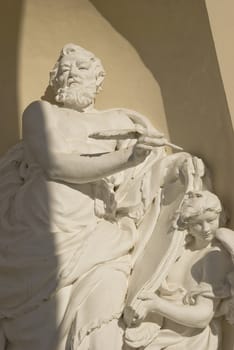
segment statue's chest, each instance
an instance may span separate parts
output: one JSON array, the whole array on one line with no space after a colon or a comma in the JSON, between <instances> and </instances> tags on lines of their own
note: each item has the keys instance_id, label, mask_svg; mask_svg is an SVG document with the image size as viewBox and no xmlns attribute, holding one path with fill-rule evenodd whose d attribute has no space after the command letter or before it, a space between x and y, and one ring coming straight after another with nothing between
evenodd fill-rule
<instances>
[{"instance_id":1,"label":"statue's chest","mask_svg":"<svg viewBox=\"0 0 234 350\"><path fill-rule=\"evenodd\" d=\"M89 136L100 131L113 129L111 122L107 118L98 116L95 119L95 115L86 115L76 114L75 117L72 114L65 119L62 115L56 122L57 135L59 139L59 145L61 149L65 150L70 153L77 152L80 154L92 154L110 152L115 150L116 146L116 140L98 140Z\"/></svg>"},{"instance_id":2,"label":"statue's chest","mask_svg":"<svg viewBox=\"0 0 234 350\"><path fill-rule=\"evenodd\" d=\"M167 280L170 283L177 284L183 287L188 290L189 290L198 284L201 277L202 267L200 261L202 259L201 254L202 256L201 252L196 253L186 250L185 251L181 257L177 259L177 260L173 265L168 275Z\"/></svg>"}]
</instances>

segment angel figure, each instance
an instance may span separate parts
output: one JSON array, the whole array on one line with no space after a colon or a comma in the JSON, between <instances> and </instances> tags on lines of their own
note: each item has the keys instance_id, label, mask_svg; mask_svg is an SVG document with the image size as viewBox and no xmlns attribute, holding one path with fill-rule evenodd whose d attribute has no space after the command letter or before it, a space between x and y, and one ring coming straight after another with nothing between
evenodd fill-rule
<instances>
[{"instance_id":1,"label":"angel figure","mask_svg":"<svg viewBox=\"0 0 234 350\"><path fill-rule=\"evenodd\" d=\"M229 253L234 246L229 243L232 231L218 227L221 210L221 204L217 196L208 191L203 190L189 193L185 198L182 204L178 221L178 232L184 231L184 245L179 255L172 266L167 276L158 290L154 292L144 291L138 295L139 303L131 323L131 327L127 328L125 334L125 340L127 348L154 350L166 349L171 350L217 350L222 348L222 331L221 326L222 314L227 313L227 309L230 303L233 303L230 282L233 278L233 266ZM161 321L156 324L151 320L157 316Z\"/></svg>"}]
</instances>

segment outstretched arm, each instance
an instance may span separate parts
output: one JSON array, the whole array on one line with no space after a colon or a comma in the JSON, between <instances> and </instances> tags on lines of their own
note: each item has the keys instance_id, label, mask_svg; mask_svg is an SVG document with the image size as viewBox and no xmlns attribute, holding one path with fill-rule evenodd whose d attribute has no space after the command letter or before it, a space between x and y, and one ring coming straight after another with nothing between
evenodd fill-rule
<instances>
[{"instance_id":1,"label":"outstretched arm","mask_svg":"<svg viewBox=\"0 0 234 350\"><path fill-rule=\"evenodd\" d=\"M175 304L175 303L162 298L154 294L154 296L150 299L145 296L138 296L142 299L136 310L135 321L136 322L144 319L149 312L155 312L168 319L182 325L194 328L205 328L210 322L214 315L214 309L213 300L205 297L199 296L195 305L187 305Z\"/></svg>"},{"instance_id":2,"label":"outstretched arm","mask_svg":"<svg viewBox=\"0 0 234 350\"><path fill-rule=\"evenodd\" d=\"M73 183L84 183L91 182L123 170L137 165L145 160L151 149L157 145L157 141L152 147L151 145L152 141L150 139L150 145L145 147L148 141L144 138L140 138L135 146L108 153L92 155L82 155L78 153L66 153L59 150L58 143L59 135L56 134L56 130L50 120L54 119L50 114L55 112L47 102L35 102L26 109L23 116L23 136L25 143L26 149L31 156L32 160L38 164L44 171L48 178Z\"/></svg>"},{"instance_id":3,"label":"outstretched arm","mask_svg":"<svg viewBox=\"0 0 234 350\"><path fill-rule=\"evenodd\" d=\"M146 152L141 159L134 156L133 146L122 150L121 150L103 154L89 156L87 155L83 156L75 153L71 154L53 153L51 160L47 169L44 169L48 177L52 179L73 183L85 183L92 182L126 169L136 165L146 158Z\"/></svg>"}]
</instances>

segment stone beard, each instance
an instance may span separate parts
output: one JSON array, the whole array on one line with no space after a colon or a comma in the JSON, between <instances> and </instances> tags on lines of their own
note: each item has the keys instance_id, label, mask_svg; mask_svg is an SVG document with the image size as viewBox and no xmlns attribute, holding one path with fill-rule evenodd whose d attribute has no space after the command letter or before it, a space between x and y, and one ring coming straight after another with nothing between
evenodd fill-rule
<instances>
[{"instance_id":1,"label":"stone beard","mask_svg":"<svg viewBox=\"0 0 234 350\"><path fill-rule=\"evenodd\" d=\"M97 58L90 52L72 44L69 44L64 47L56 64L50 74L50 82L55 94L55 101L63 105L68 108L72 108L82 112L93 107L96 95L101 89L101 87L105 74L103 67L99 59Z\"/></svg>"},{"instance_id":2,"label":"stone beard","mask_svg":"<svg viewBox=\"0 0 234 350\"><path fill-rule=\"evenodd\" d=\"M86 84L84 82L80 83L76 81L73 83L71 83L71 85L64 88L60 88L57 92L55 99L58 103L62 103L65 107L70 108L76 106L77 110L81 111L90 106L91 106L95 98L96 94L96 84L92 83Z\"/></svg>"}]
</instances>

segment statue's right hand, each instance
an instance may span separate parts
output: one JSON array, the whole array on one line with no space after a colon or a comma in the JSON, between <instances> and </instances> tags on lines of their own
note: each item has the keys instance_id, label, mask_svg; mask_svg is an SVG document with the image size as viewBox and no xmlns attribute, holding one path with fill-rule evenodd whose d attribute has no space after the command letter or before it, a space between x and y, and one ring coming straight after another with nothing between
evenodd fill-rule
<instances>
[{"instance_id":1,"label":"statue's right hand","mask_svg":"<svg viewBox=\"0 0 234 350\"><path fill-rule=\"evenodd\" d=\"M133 146L133 151L132 155L134 160L137 164L144 161L146 158L151 152L153 150L157 147L160 147L165 145L166 139L162 137L157 137L145 136L143 135L138 138L136 143L134 147Z\"/></svg>"},{"instance_id":2,"label":"statue's right hand","mask_svg":"<svg viewBox=\"0 0 234 350\"><path fill-rule=\"evenodd\" d=\"M149 154L151 153L151 149L149 149L142 144L138 142L134 145L131 159L136 164L138 164L144 161Z\"/></svg>"}]
</instances>

